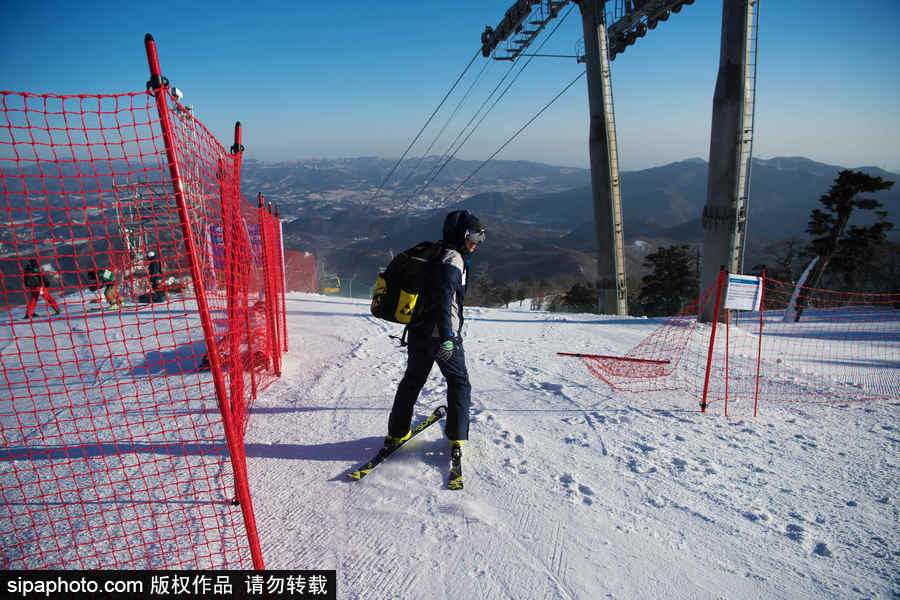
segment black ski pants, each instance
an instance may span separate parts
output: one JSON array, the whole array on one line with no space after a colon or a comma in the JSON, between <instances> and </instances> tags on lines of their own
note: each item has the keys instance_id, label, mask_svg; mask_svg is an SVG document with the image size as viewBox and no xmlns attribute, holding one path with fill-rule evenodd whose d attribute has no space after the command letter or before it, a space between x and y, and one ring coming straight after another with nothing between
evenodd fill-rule
<instances>
[{"instance_id":1,"label":"black ski pants","mask_svg":"<svg viewBox=\"0 0 900 600\"><path fill-rule=\"evenodd\" d=\"M465 362L464 352L461 339L455 340L453 355L446 361L437 360L436 355L441 341L437 338L414 336L411 331L408 343L408 359L406 371L397 389L389 420L388 429L390 436L397 437L405 435L410 429L415 403L421 390L425 384L435 361L447 382L447 417L445 431L450 440L468 440L469 418L469 411L471 400L471 387Z\"/></svg>"}]
</instances>

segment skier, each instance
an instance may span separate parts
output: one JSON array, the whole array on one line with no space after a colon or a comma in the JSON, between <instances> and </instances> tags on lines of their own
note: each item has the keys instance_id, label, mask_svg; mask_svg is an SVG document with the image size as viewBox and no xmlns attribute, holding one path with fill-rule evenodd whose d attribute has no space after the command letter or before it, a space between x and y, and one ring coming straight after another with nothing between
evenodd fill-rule
<instances>
[{"instance_id":1,"label":"skier","mask_svg":"<svg viewBox=\"0 0 900 600\"><path fill-rule=\"evenodd\" d=\"M408 334L408 359L405 374L398 386L390 415L385 445L388 449L401 443L411 436L410 427L415 403L436 361L447 382L447 418L445 431L450 441L452 465L449 487L462 487L460 465L462 444L468 437L471 387L466 366L461 334L463 322L463 307L470 256L485 239L485 230L476 217L467 210L449 212L443 224L442 252L437 267L429 274L426 284L430 307L422 323L416 327L410 327Z\"/></svg>"},{"instance_id":2,"label":"skier","mask_svg":"<svg viewBox=\"0 0 900 600\"><path fill-rule=\"evenodd\" d=\"M50 283L47 275L43 273L37 259L30 259L26 264L23 274L23 281L26 289L29 295L29 300L27 305L25 319L32 319L38 299L42 295L58 316L61 312L60 308L56 301L50 294L48 290Z\"/></svg>"},{"instance_id":3,"label":"skier","mask_svg":"<svg viewBox=\"0 0 900 600\"><path fill-rule=\"evenodd\" d=\"M151 250L147 253L149 279L150 283L150 297L152 302L161 302L166 300L166 293L162 285L162 265L161 260L155 251Z\"/></svg>"},{"instance_id":4,"label":"skier","mask_svg":"<svg viewBox=\"0 0 900 600\"><path fill-rule=\"evenodd\" d=\"M114 273L109 269L97 269L88 273L87 277L94 282L91 286L93 290L95 285L98 292L101 285L104 287L103 295L111 307L115 307L122 308L123 302L118 294L117 284ZM99 301L102 302L102 296Z\"/></svg>"}]
</instances>

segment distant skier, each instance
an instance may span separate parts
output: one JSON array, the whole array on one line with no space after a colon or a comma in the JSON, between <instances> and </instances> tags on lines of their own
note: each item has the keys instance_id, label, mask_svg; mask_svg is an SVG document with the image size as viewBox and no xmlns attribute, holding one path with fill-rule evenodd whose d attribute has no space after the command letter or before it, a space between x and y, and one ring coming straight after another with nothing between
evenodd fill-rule
<instances>
[{"instance_id":1,"label":"distant skier","mask_svg":"<svg viewBox=\"0 0 900 600\"><path fill-rule=\"evenodd\" d=\"M155 251L151 250L147 253L149 279L151 288L150 295L152 302L161 302L166 300L167 296L163 287L162 266L162 261Z\"/></svg>"},{"instance_id":2,"label":"distant skier","mask_svg":"<svg viewBox=\"0 0 900 600\"><path fill-rule=\"evenodd\" d=\"M23 281L26 289L29 295L29 299L26 310L25 318L30 320L33 316L39 296L43 296L51 308L53 308L57 315L61 313L60 307L54 298L50 294L48 289L51 284L50 280L47 274L43 272L37 260L31 258L26 264L23 273Z\"/></svg>"},{"instance_id":3,"label":"distant skier","mask_svg":"<svg viewBox=\"0 0 900 600\"><path fill-rule=\"evenodd\" d=\"M432 303L421 325L408 328L408 360L405 374L398 387L390 415L385 447L397 445L409 437L414 405L436 361L447 382L447 411L446 434L450 440L452 465L448 485L452 488L462 488L461 463L462 442L468 439L471 387L466 366L461 334L463 322L463 307L470 256L485 239L485 230L474 215L465 210L448 213L443 226L442 253L437 267L430 273L426 282L426 294Z\"/></svg>"},{"instance_id":4,"label":"distant skier","mask_svg":"<svg viewBox=\"0 0 900 600\"><path fill-rule=\"evenodd\" d=\"M117 284L113 270L107 269L98 269L89 272L87 277L94 282L91 286L91 289L95 289L99 292L100 285L104 287L103 295L111 307L122 308L123 302L118 294Z\"/></svg>"}]
</instances>

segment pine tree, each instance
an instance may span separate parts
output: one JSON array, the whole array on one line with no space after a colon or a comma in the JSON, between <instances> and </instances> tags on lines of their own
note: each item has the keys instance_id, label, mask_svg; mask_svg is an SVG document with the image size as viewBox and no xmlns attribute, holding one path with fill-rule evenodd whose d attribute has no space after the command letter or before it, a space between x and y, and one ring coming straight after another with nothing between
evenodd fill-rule
<instances>
[{"instance_id":1,"label":"pine tree","mask_svg":"<svg viewBox=\"0 0 900 600\"><path fill-rule=\"evenodd\" d=\"M795 320L799 320L808 301L808 290L819 287L829 266L839 275L843 275L846 283L852 291L859 291L859 287L869 272L873 270L873 263L881 250L886 247L886 232L894 226L886 220L887 212L876 210L882 208L881 202L872 198L865 198L860 195L891 189L895 182L851 170L842 170L827 193L821 196L819 200L825 210L816 209L812 211L806 232L814 236L804 253L808 256L818 256L819 260L814 268L807 285L798 299L798 308ZM866 228L847 225L855 209L864 210L874 210L879 219L875 224Z\"/></svg>"},{"instance_id":2,"label":"pine tree","mask_svg":"<svg viewBox=\"0 0 900 600\"><path fill-rule=\"evenodd\" d=\"M877 269L879 258L884 255L887 247L887 232L893 227L892 223L886 221L887 212L878 211L879 221L868 228L863 228L852 226L842 240L832 259L832 270L842 277L847 290L852 291L858 291L866 288L869 279Z\"/></svg>"},{"instance_id":3,"label":"pine tree","mask_svg":"<svg viewBox=\"0 0 900 600\"><path fill-rule=\"evenodd\" d=\"M576 312L596 312L598 304L597 301L598 293L597 289L590 284L575 283L565 295L562 302L565 307Z\"/></svg>"},{"instance_id":4,"label":"pine tree","mask_svg":"<svg viewBox=\"0 0 900 600\"><path fill-rule=\"evenodd\" d=\"M842 170L829 191L818 199L826 210L816 209L812 211L806 231L814 237L804 254L811 256L820 256L819 261L813 271L808 285L812 288L818 287L829 265L834 261L836 268L841 270L854 269L854 258L851 254L857 251L864 254L864 260L870 263L879 246L883 246L886 240L886 232L894 226L886 220L887 212L875 211L880 220L869 228L852 227L845 233L851 216L855 209L872 210L882 208L881 202L872 198L861 198L862 194L892 189L894 182L860 172Z\"/></svg>"},{"instance_id":5,"label":"pine tree","mask_svg":"<svg viewBox=\"0 0 900 600\"><path fill-rule=\"evenodd\" d=\"M681 311L685 304L696 299L699 294L699 279L696 267L696 259L688 245L678 245L661 248L645 257L644 266L653 269L651 273L643 278L640 300L649 316L673 315Z\"/></svg>"}]
</instances>

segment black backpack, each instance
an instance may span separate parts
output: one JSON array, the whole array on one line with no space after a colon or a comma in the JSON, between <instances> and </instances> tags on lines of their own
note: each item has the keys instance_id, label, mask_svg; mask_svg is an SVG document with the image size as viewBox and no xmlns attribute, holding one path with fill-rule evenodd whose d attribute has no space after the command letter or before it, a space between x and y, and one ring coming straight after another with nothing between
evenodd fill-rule
<instances>
[{"instance_id":1,"label":"black backpack","mask_svg":"<svg viewBox=\"0 0 900 600\"><path fill-rule=\"evenodd\" d=\"M442 243L425 241L396 255L385 269L379 272L371 304L371 312L374 316L392 322L404 324L408 327L419 325L427 313L429 301L425 294L427 276L441 256Z\"/></svg>"},{"instance_id":2,"label":"black backpack","mask_svg":"<svg viewBox=\"0 0 900 600\"><path fill-rule=\"evenodd\" d=\"M46 279L43 275L39 266L35 263L28 263L25 268L23 278L26 287L30 289L37 289L47 284Z\"/></svg>"}]
</instances>

